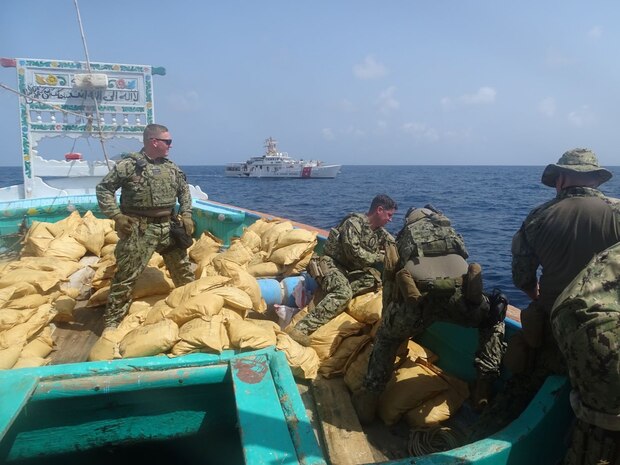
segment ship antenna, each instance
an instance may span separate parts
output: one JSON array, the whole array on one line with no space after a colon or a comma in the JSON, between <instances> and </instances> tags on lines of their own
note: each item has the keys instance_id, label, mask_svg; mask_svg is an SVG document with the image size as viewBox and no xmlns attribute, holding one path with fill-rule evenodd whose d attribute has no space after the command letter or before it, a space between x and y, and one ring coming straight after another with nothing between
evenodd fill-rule
<instances>
[{"instance_id":1,"label":"ship antenna","mask_svg":"<svg viewBox=\"0 0 620 465\"><path fill-rule=\"evenodd\" d=\"M78 22L86 59L87 69L89 74L92 74L91 66L89 56L87 45L82 22L79 8L78 4L78 0L74 0L74 3L77 15ZM101 119L99 109L99 105L93 92L93 99L95 104L95 108L97 121L97 126L99 133L99 138L102 148L105 160L109 169L110 167L110 162L106 150L101 123ZM92 124L92 115L90 118Z\"/></svg>"}]
</instances>

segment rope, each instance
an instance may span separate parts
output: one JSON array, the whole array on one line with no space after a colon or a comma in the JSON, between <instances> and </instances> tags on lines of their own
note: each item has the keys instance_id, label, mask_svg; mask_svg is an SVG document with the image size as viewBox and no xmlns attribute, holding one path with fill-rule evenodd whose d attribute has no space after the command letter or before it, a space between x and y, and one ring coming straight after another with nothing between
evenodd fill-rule
<instances>
[{"instance_id":1,"label":"rope","mask_svg":"<svg viewBox=\"0 0 620 465\"><path fill-rule=\"evenodd\" d=\"M74 4L76 10L79 27L85 54L87 67L89 74L92 74L91 66L89 56L87 45L82 22L79 8L78 4L78 0L74 0ZM110 170L110 163L109 158L107 154L104 141L102 128L100 123L101 119L97 100L93 95L93 99L95 103L95 108L97 120L97 126L99 133L100 138L99 138L106 163L106 164Z\"/></svg>"},{"instance_id":2,"label":"rope","mask_svg":"<svg viewBox=\"0 0 620 465\"><path fill-rule=\"evenodd\" d=\"M409 434L408 447L408 451L411 456L421 456L453 449L462 445L464 437L462 433L457 430L448 427L436 426L438 427L418 428L412 429Z\"/></svg>"}]
</instances>

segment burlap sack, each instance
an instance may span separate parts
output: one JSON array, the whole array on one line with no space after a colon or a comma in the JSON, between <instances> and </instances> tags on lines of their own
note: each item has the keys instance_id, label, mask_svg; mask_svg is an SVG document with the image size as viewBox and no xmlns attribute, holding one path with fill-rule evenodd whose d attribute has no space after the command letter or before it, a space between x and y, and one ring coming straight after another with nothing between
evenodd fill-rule
<instances>
[{"instance_id":1,"label":"burlap sack","mask_svg":"<svg viewBox=\"0 0 620 465\"><path fill-rule=\"evenodd\" d=\"M274 219L270 220L266 218L259 218L259 219L246 228L245 228L244 232L249 231L253 232L262 237L263 234L275 224L281 220Z\"/></svg>"},{"instance_id":2,"label":"burlap sack","mask_svg":"<svg viewBox=\"0 0 620 465\"><path fill-rule=\"evenodd\" d=\"M30 294L30 295L25 296L13 299L5 303L3 308L8 309L35 309L46 303L49 303L51 295ZM57 296L57 293L53 293L53 295Z\"/></svg>"},{"instance_id":3,"label":"burlap sack","mask_svg":"<svg viewBox=\"0 0 620 465\"><path fill-rule=\"evenodd\" d=\"M49 243L54 239L54 235L50 228L51 223L45 222L33 221L23 241L23 247L21 253L22 257L27 256L33 256L40 257L44 256L46 251L49 247Z\"/></svg>"},{"instance_id":4,"label":"burlap sack","mask_svg":"<svg viewBox=\"0 0 620 465\"><path fill-rule=\"evenodd\" d=\"M238 240L232 243L229 248L213 257L212 262L217 270L221 261L227 261L235 263L242 266L246 266L252 259L254 255L251 249L242 242Z\"/></svg>"},{"instance_id":5,"label":"burlap sack","mask_svg":"<svg viewBox=\"0 0 620 465\"><path fill-rule=\"evenodd\" d=\"M17 325L1 333L0 334L0 349L6 348L15 345L23 344L29 340L51 322L56 312L52 309L52 305L48 303L40 306L30 318L25 322Z\"/></svg>"},{"instance_id":6,"label":"burlap sack","mask_svg":"<svg viewBox=\"0 0 620 465\"><path fill-rule=\"evenodd\" d=\"M273 250L269 257L269 260L279 265L286 266L290 265L299 261L302 257L306 256L314 250L316 242L309 243L296 243L288 245L284 247L279 247Z\"/></svg>"},{"instance_id":7,"label":"burlap sack","mask_svg":"<svg viewBox=\"0 0 620 465\"><path fill-rule=\"evenodd\" d=\"M226 306L238 310L245 312L253 308L252 300L246 292L238 288L230 286L225 286L216 288L210 290L210 292L223 297ZM241 316L245 317L245 313Z\"/></svg>"},{"instance_id":8,"label":"burlap sack","mask_svg":"<svg viewBox=\"0 0 620 465\"><path fill-rule=\"evenodd\" d=\"M406 422L412 428L428 427L437 426L438 424L447 420L458 411L466 398L453 389L449 389L440 393L418 406L406 412L404 416Z\"/></svg>"},{"instance_id":9,"label":"burlap sack","mask_svg":"<svg viewBox=\"0 0 620 465\"><path fill-rule=\"evenodd\" d=\"M10 262L3 272L5 274L17 269L24 269L35 270L53 273L64 279L68 277L83 267L82 263L67 259L62 259L46 257L21 257L18 261Z\"/></svg>"},{"instance_id":10,"label":"burlap sack","mask_svg":"<svg viewBox=\"0 0 620 465\"><path fill-rule=\"evenodd\" d=\"M220 274L231 278L230 285L238 288L246 292L252 301L252 309L260 313L264 313L267 309L266 303L262 296L260 287L256 278L249 273L238 264L237 264L225 260L219 263L219 268L218 270Z\"/></svg>"},{"instance_id":11,"label":"burlap sack","mask_svg":"<svg viewBox=\"0 0 620 465\"><path fill-rule=\"evenodd\" d=\"M107 225L106 227L106 232L104 238L104 242L103 240L104 245L101 249L101 256L106 255L111 252L104 253L103 250L105 247L107 252L109 250L114 250L114 249L118 243L119 239L118 234L112 226L112 231L107 231ZM113 225L114 221L110 220ZM112 246L112 248L109 247Z\"/></svg>"},{"instance_id":12,"label":"burlap sack","mask_svg":"<svg viewBox=\"0 0 620 465\"><path fill-rule=\"evenodd\" d=\"M14 345L4 349L0 349L0 370L11 369L15 364L19 358L24 344L22 341L22 343Z\"/></svg>"},{"instance_id":13,"label":"burlap sack","mask_svg":"<svg viewBox=\"0 0 620 465\"><path fill-rule=\"evenodd\" d=\"M382 289L375 292L368 292L355 297L350 301L346 308L347 313L360 322L372 325L381 318L382 310Z\"/></svg>"},{"instance_id":14,"label":"burlap sack","mask_svg":"<svg viewBox=\"0 0 620 465\"><path fill-rule=\"evenodd\" d=\"M12 309L4 308L0 310L0 332L5 331L17 325L21 324L25 322L34 315L38 308L16 309Z\"/></svg>"},{"instance_id":15,"label":"burlap sack","mask_svg":"<svg viewBox=\"0 0 620 465\"><path fill-rule=\"evenodd\" d=\"M408 359L392 376L380 398L378 409L378 414L385 424L389 426L396 424L406 412L421 405L438 394L449 389L448 383L429 368Z\"/></svg>"},{"instance_id":16,"label":"burlap sack","mask_svg":"<svg viewBox=\"0 0 620 465\"><path fill-rule=\"evenodd\" d=\"M294 276L298 275L304 271L306 271L308 265L312 257L314 252L314 248L310 249L304 254L296 261L287 266L285 266L282 272L282 277Z\"/></svg>"},{"instance_id":17,"label":"burlap sack","mask_svg":"<svg viewBox=\"0 0 620 465\"><path fill-rule=\"evenodd\" d=\"M111 360L121 358L119 351L119 343L128 332L126 329L120 328L106 328L91 349L88 358L89 361L94 361Z\"/></svg>"},{"instance_id":18,"label":"burlap sack","mask_svg":"<svg viewBox=\"0 0 620 465\"><path fill-rule=\"evenodd\" d=\"M333 355L343 339L358 334L366 325L356 320L345 312L343 312L331 320L311 334L311 347L315 349L320 359L324 360Z\"/></svg>"},{"instance_id":19,"label":"burlap sack","mask_svg":"<svg viewBox=\"0 0 620 465\"><path fill-rule=\"evenodd\" d=\"M421 359L426 362L433 364L439 360L439 356L429 349L419 344L412 340L408 340L405 346L405 351L403 352L403 356L411 360L416 361L417 359Z\"/></svg>"},{"instance_id":20,"label":"burlap sack","mask_svg":"<svg viewBox=\"0 0 620 465\"><path fill-rule=\"evenodd\" d=\"M284 272L285 267L269 261L265 262L250 264L247 268L247 270L250 275L259 278L267 278L272 277L274 278L279 276Z\"/></svg>"},{"instance_id":21,"label":"burlap sack","mask_svg":"<svg viewBox=\"0 0 620 465\"><path fill-rule=\"evenodd\" d=\"M44 253L44 257L53 257L61 259L69 259L77 261L85 255L87 251L86 247L72 237L70 233L66 233L60 236L56 236L48 245L48 249Z\"/></svg>"},{"instance_id":22,"label":"burlap sack","mask_svg":"<svg viewBox=\"0 0 620 465\"><path fill-rule=\"evenodd\" d=\"M59 288L59 284L62 282L63 278L56 273L47 271L35 270L24 268L20 268L7 273L0 277L0 288L4 288L15 285L19 286L21 284L26 283L30 284L40 293L48 293Z\"/></svg>"},{"instance_id":23,"label":"burlap sack","mask_svg":"<svg viewBox=\"0 0 620 465\"><path fill-rule=\"evenodd\" d=\"M189 321L195 318L206 317L211 317L218 314L221 310L224 304L224 297L208 291L207 291L191 297L177 306L169 311L166 316L173 321L180 327Z\"/></svg>"},{"instance_id":24,"label":"burlap sack","mask_svg":"<svg viewBox=\"0 0 620 465\"><path fill-rule=\"evenodd\" d=\"M252 230L246 229L240 237L240 241L245 244L248 248L254 255L260 251L261 243L261 238L259 234Z\"/></svg>"},{"instance_id":25,"label":"burlap sack","mask_svg":"<svg viewBox=\"0 0 620 465\"><path fill-rule=\"evenodd\" d=\"M221 353L223 349L222 335L223 319L222 315L216 315L212 316L195 318L179 328L179 340L172 349L171 353L176 356L197 351L213 353Z\"/></svg>"},{"instance_id":26,"label":"burlap sack","mask_svg":"<svg viewBox=\"0 0 620 465\"><path fill-rule=\"evenodd\" d=\"M92 277L91 285L94 290L97 290L108 285L114 274L116 269L116 260L114 255L108 255L103 257L95 264L91 267L96 271Z\"/></svg>"},{"instance_id":27,"label":"burlap sack","mask_svg":"<svg viewBox=\"0 0 620 465\"><path fill-rule=\"evenodd\" d=\"M179 329L176 323L170 320L166 319L152 325L145 325L132 330L123 338L119 345L119 349L120 355L124 358L150 356L161 354L170 350L179 341Z\"/></svg>"},{"instance_id":28,"label":"burlap sack","mask_svg":"<svg viewBox=\"0 0 620 465\"><path fill-rule=\"evenodd\" d=\"M363 349L372 338L368 335L361 335L344 338L332 356L321 362L318 372L325 378L330 378L343 375L345 371L345 367L348 361Z\"/></svg>"},{"instance_id":29,"label":"burlap sack","mask_svg":"<svg viewBox=\"0 0 620 465\"><path fill-rule=\"evenodd\" d=\"M208 261L219 252L223 244L221 240L214 236L206 230L194 243L188 250L188 254L191 260L198 264Z\"/></svg>"},{"instance_id":30,"label":"burlap sack","mask_svg":"<svg viewBox=\"0 0 620 465\"><path fill-rule=\"evenodd\" d=\"M66 233L70 233L75 230L81 221L81 217L78 211L74 210L65 218L59 221L53 222L55 223L50 223L48 227L50 231L55 236L53 237L58 237Z\"/></svg>"},{"instance_id":31,"label":"burlap sack","mask_svg":"<svg viewBox=\"0 0 620 465\"><path fill-rule=\"evenodd\" d=\"M127 333L132 330L145 324L146 318L150 312L151 308L147 306L137 309L133 305L131 306L135 308L127 314L118 325L118 330L123 330Z\"/></svg>"},{"instance_id":32,"label":"burlap sack","mask_svg":"<svg viewBox=\"0 0 620 465\"><path fill-rule=\"evenodd\" d=\"M277 243L277 248L281 248L286 247L290 245L297 244L316 244L317 232L299 228L294 228L294 229L286 231L279 236Z\"/></svg>"},{"instance_id":33,"label":"burlap sack","mask_svg":"<svg viewBox=\"0 0 620 465\"><path fill-rule=\"evenodd\" d=\"M277 349L283 351L285 355L294 377L301 379L312 379L316 378L320 361L315 350L310 347L305 347L299 344L291 338L286 333L280 332L277 335Z\"/></svg>"},{"instance_id":34,"label":"burlap sack","mask_svg":"<svg viewBox=\"0 0 620 465\"><path fill-rule=\"evenodd\" d=\"M17 361L13 367L13 369L22 368L31 368L48 365L51 361L49 359L40 357L21 357Z\"/></svg>"},{"instance_id":35,"label":"burlap sack","mask_svg":"<svg viewBox=\"0 0 620 465\"><path fill-rule=\"evenodd\" d=\"M99 256L101 255L101 250L105 243L105 226L103 221L95 217L91 211L87 211L81 219L74 230L71 232L71 236L86 248L86 250L94 255Z\"/></svg>"},{"instance_id":36,"label":"burlap sack","mask_svg":"<svg viewBox=\"0 0 620 465\"><path fill-rule=\"evenodd\" d=\"M160 269L155 267L147 266L136 282L132 295L133 298L143 298L148 296L169 294L174 287L174 285L170 278ZM89 299L86 305L88 307L92 307L104 305L107 301L110 288L107 286L96 291Z\"/></svg>"},{"instance_id":37,"label":"burlap sack","mask_svg":"<svg viewBox=\"0 0 620 465\"><path fill-rule=\"evenodd\" d=\"M52 332L50 326L47 326L28 343L24 347L20 355L20 358L45 358L55 349L55 343L52 336Z\"/></svg>"},{"instance_id":38,"label":"burlap sack","mask_svg":"<svg viewBox=\"0 0 620 465\"><path fill-rule=\"evenodd\" d=\"M277 221L270 226L261 236L261 250L265 251L269 256L277 246L278 241L281 235L293 229L292 223L288 221Z\"/></svg>"},{"instance_id":39,"label":"burlap sack","mask_svg":"<svg viewBox=\"0 0 620 465\"><path fill-rule=\"evenodd\" d=\"M56 311L56 314L53 321L58 322L69 322L74 320L73 312L77 303L76 299L73 298L67 295L61 295L52 302L53 309Z\"/></svg>"},{"instance_id":40,"label":"burlap sack","mask_svg":"<svg viewBox=\"0 0 620 465\"><path fill-rule=\"evenodd\" d=\"M255 324L250 321L240 320L227 320L225 323L230 341L231 347L239 349L259 349L271 346L275 346L277 341L275 332L266 329Z\"/></svg>"},{"instance_id":41,"label":"burlap sack","mask_svg":"<svg viewBox=\"0 0 620 465\"><path fill-rule=\"evenodd\" d=\"M412 428L419 427L434 426L441 422L449 419L461 406L470 394L467 383L447 373L431 363L425 361L418 358L415 362L429 369L444 380L448 384L449 388L405 413L405 419Z\"/></svg>"},{"instance_id":42,"label":"burlap sack","mask_svg":"<svg viewBox=\"0 0 620 465\"><path fill-rule=\"evenodd\" d=\"M220 287L229 282L231 278L220 276L208 276L197 280L180 287L174 289L166 299L166 303L173 308L179 306L184 301L196 295L215 288Z\"/></svg>"}]
</instances>

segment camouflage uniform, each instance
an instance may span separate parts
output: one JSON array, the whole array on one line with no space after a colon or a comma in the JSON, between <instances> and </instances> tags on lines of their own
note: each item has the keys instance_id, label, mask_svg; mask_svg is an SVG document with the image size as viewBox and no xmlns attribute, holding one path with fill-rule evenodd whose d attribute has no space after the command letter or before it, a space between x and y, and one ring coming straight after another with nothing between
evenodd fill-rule
<instances>
[{"instance_id":1,"label":"camouflage uniform","mask_svg":"<svg viewBox=\"0 0 620 465\"><path fill-rule=\"evenodd\" d=\"M500 363L505 348L503 340L505 329L503 318L499 321L490 316L490 306L488 300L479 294L477 303L469 301L464 296L467 292L461 279L455 278L447 289L439 289L439 283L447 281L436 276L433 281L425 281L415 278L415 283L422 295L415 301L404 299L392 289L397 288L392 279L384 279L384 308L381 325L377 332L364 383L365 390L378 394L382 392L393 371L393 365L398 347L404 341L418 334L436 321L443 321L480 329L478 348L474 362L479 378L496 378L499 374ZM407 267L407 261L419 261L419 257L445 257L456 255L467 271L466 259L468 254L461 237L451 226L449 220L438 212L423 209L426 214L422 217L413 219L409 214L407 223L397 237L399 260L398 268Z\"/></svg>"},{"instance_id":2,"label":"camouflage uniform","mask_svg":"<svg viewBox=\"0 0 620 465\"><path fill-rule=\"evenodd\" d=\"M296 329L306 335L311 334L321 326L342 312L353 297L376 288L381 283L379 271L375 267L383 262L383 251L386 241L393 240L390 234L383 228L372 229L366 215L354 213L346 217L337 228L332 229L325 245L323 255L312 257L322 271L322 276L318 279L319 284L325 295L319 303L302 319L295 325Z\"/></svg>"},{"instance_id":3,"label":"camouflage uniform","mask_svg":"<svg viewBox=\"0 0 620 465\"><path fill-rule=\"evenodd\" d=\"M519 351L525 367L522 372L513 375L490 407L482 415L477 425L471 428L472 440L478 439L498 430L517 417L527 406L550 374L566 374L566 365L552 334L549 315L555 299L592 258L595 254L620 241L620 203L614 199L607 198L597 188L573 186L561 189L554 199L534 209L527 217L512 241L512 275L515 286L525 291L532 291L539 283L539 297L521 313L522 331L513 338L517 340L522 336L529 346ZM599 166L595 155L587 149L574 149L563 154L558 163L547 165L542 176L542 183L550 187L555 187L557 178L563 173L570 173L576 176L585 176L584 184L591 183L596 179L600 184L611 178L612 174ZM508 353L514 347L509 341ZM540 281L536 276L541 267Z\"/></svg>"},{"instance_id":4,"label":"camouflage uniform","mask_svg":"<svg viewBox=\"0 0 620 465\"><path fill-rule=\"evenodd\" d=\"M174 211L178 199L180 205L179 214L191 212L191 197L185 175L179 167L167 158L153 160L141 152L131 154L117 163L98 185L96 189L99 206L102 212L110 218L122 213L139 219L128 238L121 234L115 250L117 269L112 281L104 317L106 327L115 327L127 313L136 281L147 265L154 252L161 254L174 283L178 286L191 282L194 278L186 251L173 247L170 235L170 218ZM121 188L120 207L117 203L115 192ZM163 216L153 216L154 213L169 209L169 213Z\"/></svg>"},{"instance_id":5,"label":"camouflage uniform","mask_svg":"<svg viewBox=\"0 0 620 465\"><path fill-rule=\"evenodd\" d=\"M577 418L577 423L569 449L564 461L564 465L594 465L602 463L615 464L620 463L620 242L597 255L589 264L568 286L556 301L551 314L552 330L567 364L572 387L571 402Z\"/></svg>"}]
</instances>

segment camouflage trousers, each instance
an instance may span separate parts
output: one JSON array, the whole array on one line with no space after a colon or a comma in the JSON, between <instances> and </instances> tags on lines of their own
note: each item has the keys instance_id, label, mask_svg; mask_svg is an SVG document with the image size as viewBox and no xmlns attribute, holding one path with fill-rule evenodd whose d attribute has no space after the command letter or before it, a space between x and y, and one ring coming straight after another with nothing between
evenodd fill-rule
<instances>
[{"instance_id":1,"label":"camouflage trousers","mask_svg":"<svg viewBox=\"0 0 620 465\"><path fill-rule=\"evenodd\" d=\"M571 436L571 442L563 461L563 465L620 465L620 431L609 431L576 419Z\"/></svg>"},{"instance_id":2,"label":"camouflage trousers","mask_svg":"<svg viewBox=\"0 0 620 465\"><path fill-rule=\"evenodd\" d=\"M571 404L577 418L569 447L563 465L581 465L620 464L620 308L619 303L620 289L616 283L614 289L609 286L607 292L596 289L592 292L598 295L591 297L578 295L553 310L551 325L560 350L566 362L573 391L571 395ZM598 270L594 268L584 279L587 285L601 282L594 273Z\"/></svg>"},{"instance_id":3,"label":"camouflage trousers","mask_svg":"<svg viewBox=\"0 0 620 465\"><path fill-rule=\"evenodd\" d=\"M317 305L302 319L294 327L304 334L309 335L315 331L320 327L344 311L347 305L353 297L376 288L377 281L374 275L367 271L359 271L347 272L337 267L332 267L328 273L320 279L319 284L325 295Z\"/></svg>"},{"instance_id":4,"label":"camouflage trousers","mask_svg":"<svg viewBox=\"0 0 620 465\"><path fill-rule=\"evenodd\" d=\"M604 415L620 416L620 307L618 303L620 292L613 292L611 296L616 302L608 305L599 300L598 308L582 306L579 298L553 313L551 323L556 340L566 362L572 387L578 394L581 402L594 416L596 411ZM596 422L596 420L584 417L584 421ZM620 431L620 418L618 418L618 428ZM603 421L599 426L606 427Z\"/></svg>"},{"instance_id":5,"label":"camouflage trousers","mask_svg":"<svg viewBox=\"0 0 620 465\"><path fill-rule=\"evenodd\" d=\"M566 369L564 361L551 332L550 321L546 317L542 337L542 345L536 349L532 348L526 349L528 353L526 357L527 361L525 370L518 374L513 374L505 383L503 388L495 397L474 423L469 427L469 441L475 441L487 437L505 427L519 416L533 399L542 386L549 375L566 375Z\"/></svg>"},{"instance_id":6,"label":"camouflage trousers","mask_svg":"<svg viewBox=\"0 0 620 465\"><path fill-rule=\"evenodd\" d=\"M492 379L499 376L500 364L505 348L504 338L505 326L501 321L491 326L485 325L489 312L489 303L485 300L479 305L468 304L463 297L459 287L452 295L441 295L425 294L414 306L401 302L389 302L383 313L381 324L377 332L363 385L367 390L378 393L383 391L393 372L393 366L398 348L404 341L420 333L436 321L448 322L468 327L478 327L478 348L473 362L479 377Z\"/></svg>"},{"instance_id":7,"label":"camouflage trousers","mask_svg":"<svg viewBox=\"0 0 620 465\"><path fill-rule=\"evenodd\" d=\"M171 248L170 227L170 223L154 223L148 224L144 222L134 226L131 236L120 238L115 250L116 266L116 271L111 283L110 290L104 315L105 327L116 327L127 313L131 303L133 291L137 280L146 267L154 252L160 253L175 285L180 286L193 281L194 277L186 250Z\"/></svg>"}]
</instances>

